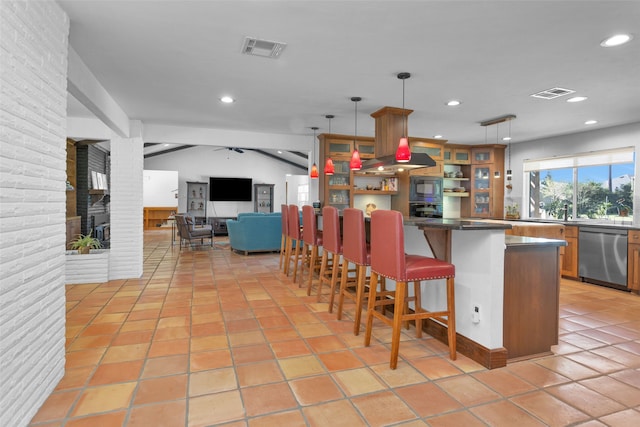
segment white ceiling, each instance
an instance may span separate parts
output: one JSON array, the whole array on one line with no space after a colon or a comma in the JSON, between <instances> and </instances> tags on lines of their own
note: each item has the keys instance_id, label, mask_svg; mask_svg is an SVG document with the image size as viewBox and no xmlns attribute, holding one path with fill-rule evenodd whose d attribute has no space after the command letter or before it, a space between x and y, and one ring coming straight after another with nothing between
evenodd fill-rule
<instances>
[{"instance_id":1,"label":"white ceiling","mask_svg":"<svg viewBox=\"0 0 640 427\"><path fill-rule=\"evenodd\" d=\"M481 127L479 122L509 113L518 116L511 124L513 143L640 121L640 1L304 1L94 1L62 0L60 4L71 18L70 44L129 117L144 122L311 136L312 125L327 133L326 114L334 114L332 133L354 133L354 104L349 97L358 96L364 98L358 105L358 135L374 136L374 120L368 115L385 105L402 107L402 82L395 77L399 71L413 74L406 82L405 107L415 111L409 118L409 135L427 137L440 134L453 143L474 144L487 142L494 142L508 133L508 125ZM288 43L279 60L249 56L240 53L245 35ZM531 94L554 87L570 88L589 100L579 103L566 103L567 96L551 100L531 98ZM605 38L621 31L636 36L628 45L605 49L598 44ZM69 103L69 115L84 115L76 102ZM226 106L217 99L228 93L238 101ZM460 99L463 105L453 108L444 106L449 99ZM588 119L598 120L597 125L584 126Z\"/></svg>"}]
</instances>

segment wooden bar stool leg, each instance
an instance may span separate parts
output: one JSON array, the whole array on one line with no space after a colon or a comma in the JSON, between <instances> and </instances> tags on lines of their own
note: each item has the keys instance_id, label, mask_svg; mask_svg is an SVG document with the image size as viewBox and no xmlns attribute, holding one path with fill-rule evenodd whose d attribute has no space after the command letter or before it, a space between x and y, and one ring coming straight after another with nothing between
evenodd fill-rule
<instances>
[{"instance_id":1,"label":"wooden bar stool leg","mask_svg":"<svg viewBox=\"0 0 640 427\"><path fill-rule=\"evenodd\" d=\"M415 313L417 314L424 311L421 304L421 291L420 282L414 282L414 295ZM422 326L423 318L416 318L415 322L416 330L416 337L421 339L422 335Z\"/></svg>"},{"instance_id":2,"label":"wooden bar stool leg","mask_svg":"<svg viewBox=\"0 0 640 427\"><path fill-rule=\"evenodd\" d=\"M343 261L341 275L340 286L338 298L337 319L340 320L342 319L342 313L344 301L345 294L347 286L347 282L348 268L349 262L343 258Z\"/></svg>"},{"instance_id":3,"label":"wooden bar stool leg","mask_svg":"<svg viewBox=\"0 0 640 427\"><path fill-rule=\"evenodd\" d=\"M335 294L337 281L339 274L340 264L340 260L341 254L333 254L333 258L334 263L332 268L331 281L328 312L331 313L333 312L333 307L335 298Z\"/></svg>"},{"instance_id":4,"label":"wooden bar stool leg","mask_svg":"<svg viewBox=\"0 0 640 427\"><path fill-rule=\"evenodd\" d=\"M311 292L312 285L314 273L317 268L316 263L317 263L318 251L318 246L313 246L311 250L311 257L310 264L308 281L307 288L307 295L309 296Z\"/></svg>"},{"instance_id":5,"label":"wooden bar stool leg","mask_svg":"<svg viewBox=\"0 0 640 427\"><path fill-rule=\"evenodd\" d=\"M377 298L376 296L377 290L378 274L372 271L371 274L368 301L368 305L366 319L365 338L364 343L365 347L370 345L372 329L373 321L373 312L375 309L375 302Z\"/></svg>"},{"instance_id":6,"label":"wooden bar stool leg","mask_svg":"<svg viewBox=\"0 0 640 427\"><path fill-rule=\"evenodd\" d=\"M323 278L326 273L326 271L328 267L329 259L328 261L329 256L328 251L323 251L323 252L320 271L319 276L319 280L317 290L317 301L319 302L321 298L322 288L323 282ZM308 292L308 294L310 290L309 288Z\"/></svg>"},{"instance_id":7,"label":"wooden bar stool leg","mask_svg":"<svg viewBox=\"0 0 640 427\"><path fill-rule=\"evenodd\" d=\"M396 285L395 295L394 314L392 330L392 341L390 361L390 369L396 369L399 352L400 339L402 324L404 317L404 309L406 305L405 299L407 292L406 293L407 283L405 282L397 282Z\"/></svg>"},{"instance_id":8,"label":"wooden bar stool leg","mask_svg":"<svg viewBox=\"0 0 640 427\"><path fill-rule=\"evenodd\" d=\"M357 268L356 303L354 321L354 335L359 335L360 329L362 309L363 304L365 287L366 277L366 265L358 265Z\"/></svg>"},{"instance_id":9,"label":"wooden bar stool leg","mask_svg":"<svg viewBox=\"0 0 640 427\"><path fill-rule=\"evenodd\" d=\"M452 276L447 279L447 308L449 313L447 321L448 335L448 340L451 360L456 360L456 333L455 310L455 301L454 282L455 280Z\"/></svg>"}]
</instances>

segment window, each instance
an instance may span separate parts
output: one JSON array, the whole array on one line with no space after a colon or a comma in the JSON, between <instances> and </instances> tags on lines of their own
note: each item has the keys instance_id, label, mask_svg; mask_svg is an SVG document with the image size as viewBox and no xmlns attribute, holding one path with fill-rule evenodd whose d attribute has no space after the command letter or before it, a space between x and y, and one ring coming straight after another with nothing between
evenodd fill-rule
<instances>
[{"instance_id":1,"label":"window","mask_svg":"<svg viewBox=\"0 0 640 427\"><path fill-rule=\"evenodd\" d=\"M634 148L623 148L548 159L528 160L524 161L524 171L528 176L529 218L575 219L586 220L623 218L631 215L633 208L633 192L635 187L634 166Z\"/></svg>"}]
</instances>

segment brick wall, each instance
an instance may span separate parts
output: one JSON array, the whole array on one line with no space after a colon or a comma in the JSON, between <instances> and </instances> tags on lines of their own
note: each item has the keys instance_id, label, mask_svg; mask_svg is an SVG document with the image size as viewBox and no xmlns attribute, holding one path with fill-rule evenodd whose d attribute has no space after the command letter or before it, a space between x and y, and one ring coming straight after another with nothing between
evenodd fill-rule
<instances>
[{"instance_id":1,"label":"brick wall","mask_svg":"<svg viewBox=\"0 0 640 427\"><path fill-rule=\"evenodd\" d=\"M27 424L63 376L65 359L65 302L64 271L66 148L66 84L69 19L56 2L31 2L2 0L0 4L0 371L0 426L23 426Z\"/></svg>"},{"instance_id":2,"label":"brick wall","mask_svg":"<svg viewBox=\"0 0 640 427\"><path fill-rule=\"evenodd\" d=\"M110 221L111 227L109 280L137 277L142 277L143 258L143 142L141 137L125 138L115 137L111 139L111 159L110 188L111 197L110 202Z\"/></svg>"}]
</instances>

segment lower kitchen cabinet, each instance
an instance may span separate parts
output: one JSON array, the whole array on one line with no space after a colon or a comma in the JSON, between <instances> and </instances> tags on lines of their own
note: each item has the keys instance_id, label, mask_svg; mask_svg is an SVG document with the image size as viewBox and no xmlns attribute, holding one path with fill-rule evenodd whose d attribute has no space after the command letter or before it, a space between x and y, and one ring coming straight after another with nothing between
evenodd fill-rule
<instances>
[{"instance_id":1,"label":"lower kitchen cabinet","mask_svg":"<svg viewBox=\"0 0 640 427\"><path fill-rule=\"evenodd\" d=\"M567 242L567 245L564 249L564 254L562 258L561 275L566 278L578 279L578 233L579 227L575 226L565 226L565 238Z\"/></svg>"},{"instance_id":2,"label":"lower kitchen cabinet","mask_svg":"<svg viewBox=\"0 0 640 427\"><path fill-rule=\"evenodd\" d=\"M628 284L629 290L636 293L640 293L640 230L631 230L628 234Z\"/></svg>"}]
</instances>

